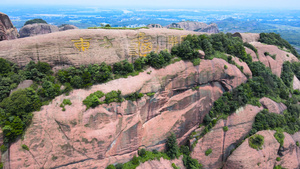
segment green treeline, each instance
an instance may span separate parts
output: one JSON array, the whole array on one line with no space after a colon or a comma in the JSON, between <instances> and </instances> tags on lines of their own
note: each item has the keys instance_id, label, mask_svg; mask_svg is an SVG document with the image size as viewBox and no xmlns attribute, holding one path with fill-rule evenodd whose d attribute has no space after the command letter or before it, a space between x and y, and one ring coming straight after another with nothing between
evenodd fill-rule
<instances>
[{"instance_id":1,"label":"green treeline","mask_svg":"<svg viewBox=\"0 0 300 169\"><path fill-rule=\"evenodd\" d=\"M265 43L266 44L275 45L279 47L284 50L289 50L287 51L293 54L298 58L300 57L300 56L295 49L290 43L283 39L282 39L280 35L275 33L261 33L260 36L259 42Z\"/></svg>"}]
</instances>

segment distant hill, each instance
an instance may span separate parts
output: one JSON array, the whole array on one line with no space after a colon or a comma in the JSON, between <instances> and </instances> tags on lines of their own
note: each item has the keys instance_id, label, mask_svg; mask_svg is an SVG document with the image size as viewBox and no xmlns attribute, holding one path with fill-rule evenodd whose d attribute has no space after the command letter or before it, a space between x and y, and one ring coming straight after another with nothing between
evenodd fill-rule
<instances>
[{"instance_id":1,"label":"distant hill","mask_svg":"<svg viewBox=\"0 0 300 169\"><path fill-rule=\"evenodd\" d=\"M169 25L165 26L168 28L178 28L191 31L201 32L214 33L218 33L220 32L217 25L213 23L209 24L209 25L205 23L201 22L189 21L182 21L184 22L173 23Z\"/></svg>"},{"instance_id":2,"label":"distant hill","mask_svg":"<svg viewBox=\"0 0 300 169\"><path fill-rule=\"evenodd\" d=\"M236 20L233 18L228 18L223 20L212 22L217 24L220 31L224 32L228 32L232 33L237 32L257 32L268 29L275 29L276 27L261 23L257 21L251 20L253 21L242 21Z\"/></svg>"}]
</instances>

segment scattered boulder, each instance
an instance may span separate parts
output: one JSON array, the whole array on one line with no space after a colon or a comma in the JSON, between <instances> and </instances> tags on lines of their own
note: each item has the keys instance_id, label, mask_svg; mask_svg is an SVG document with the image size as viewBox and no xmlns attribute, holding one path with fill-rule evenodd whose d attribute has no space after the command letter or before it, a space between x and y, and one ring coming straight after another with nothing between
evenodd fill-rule
<instances>
[{"instance_id":1,"label":"scattered boulder","mask_svg":"<svg viewBox=\"0 0 300 169\"><path fill-rule=\"evenodd\" d=\"M258 41L260 37L259 33L241 33L237 32L233 34L233 37L238 37L242 39L244 43L245 42L249 42L247 43L254 42L258 42Z\"/></svg>"},{"instance_id":2,"label":"scattered boulder","mask_svg":"<svg viewBox=\"0 0 300 169\"><path fill-rule=\"evenodd\" d=\"M65 24L63 25L60 27L59 26L59 31L64 31L73 29L77 29L79 28L73 25Z\"/></svg>"},{"instance_id":3,"label":"scattered boulder","mask_svg":"<svg viewBox=\"0 0 300 169\"><path fill-rule=\"evenodd\" d=\"M199 58L204 59L205 57L205 52L202 50L198 50L199 54Z\"/></svg>"},{"instance_id":4,"label":"scattered boulder","mask_svg":"<svg viewBox=\"0 0 300 169\"><path fill-rule=\"evenodd\" d=\"M300 90L300 82L298 78L294 75L293 82L293 89L296 90L296 89Z\"/></svg>"},{"instance_id":5,"label":"scattered boulder","mask_svg":"<svg viewBox=\"0 0 300 169\"><path fill-rule=\"evenodd\" d=\"M9 17L5 14L0 12L0 41L6 40L17 39L19 36L17 29L14 27Z\"/></svg>"},{"instance_id":6,"label":"scattered boulder","mask_svg":"<svg viewBox=\"0 0 300 169\"><path fill-rule=\"evenodd\" d=\"M34 24L29 24L22 27L19 32L20 36L20 38L23 38L37 35L46 34L56 32L60 31L59 30L59 28L57 26L48 24L41 23L38 23Z\"/></svg>"},{"instance_id":7,"label":"scattered boulder","mask_svg":"<svg viewBox=\"0 0 300 169\"><path fill-rule=\"evenodd\" d=\"M185 30L200 32L214 33L218 33L220 32L216 24L212 24L208 25L206 23L200 22L188 21L185 21L177 23L173 23L171 24L166 26L166 28L181 28Z\"/></svg>"},{"instance_id":8,"label":"scattered boulder","mask_svg":"<svg viewBox=\"0 0 300 169\"><path fill-rule=\"evenodd\" d=\"M264 97L259 100L259 101L265 109L268 109L270 113L283 114L283 111L287 109L287 107L282 103L278 103L274 101L269 98L265 97Z\"/></svg>"},{"instance_id":9,"label":"scattered boulder","mask_svg":"<svg viewBox=\"0 0 300 169\"><path fill-rule=\"evenodd\" d=\"M275 163L276 163L276 158L278 157L277 153L279 149L280 145L276 139L274 137L275 131L265 130L264 131L260 131L255 134L263 135L264 139L264 143L261 150L257 150L249 146L249 138L248 138L229 156L225 165L223 168L226 169L243 169L247 168L255 169L259 169L263 168L267 169L271 169L273 168Z\"/></svg>"},{"instance_id":10,"label":"scattered boulder","mask_svg":"<svg viewBox=\"0 0 300 169\"><path fill-rule=\"evenodd\" d=\"M164 28L159 24L148 24L147 27L150 28Z\"/></svg>"}]
</instances>

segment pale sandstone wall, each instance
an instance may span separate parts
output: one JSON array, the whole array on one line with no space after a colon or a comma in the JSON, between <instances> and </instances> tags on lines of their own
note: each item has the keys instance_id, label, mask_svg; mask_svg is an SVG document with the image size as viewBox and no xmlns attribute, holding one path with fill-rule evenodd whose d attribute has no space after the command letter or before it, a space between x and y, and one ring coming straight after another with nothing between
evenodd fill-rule
<instances>
[{"instance_id":1,"label":"pale sandstone wall","mask_svg":"<svg viewBox=\"0 0 300 169\"><path fill-rule=\"evenodd\" d=\"M0 42L0 57L4 58L16 63L21 66L26 65L30 60L47 62L59 68L65 66L73 65L75 66L105 62L109 64L117 62L122 60L127 59L131 62L138 57L143 57L150 53L151 51L158 52L165 49L170 50L175 45L181 43L184 37L189 34L200 34L202 33L180 30L173 30L162 28L164 29L151 29L129 30L115 30L93 29L81 29L71 30L64 32L58 32L30 37L4 42Z\"/></svg>"}]
</instances>

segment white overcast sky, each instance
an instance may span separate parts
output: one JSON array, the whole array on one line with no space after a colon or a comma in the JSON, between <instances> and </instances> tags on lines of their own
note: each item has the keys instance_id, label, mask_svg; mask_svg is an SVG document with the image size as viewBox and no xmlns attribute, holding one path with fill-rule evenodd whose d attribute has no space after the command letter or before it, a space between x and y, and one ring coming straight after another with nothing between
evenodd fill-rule
<instances>
[{"instance_id":1,"label":"white overcast sky","mask_svg":"<svg viewBox=\"0 0 300 169\"><path fill-rule=\"evenodd\" d=\"M164 7L162 8L171 7L182 8L186 7L191 8L220 8L218 7L227 8L248 8L271 9L300 9L300 0L51 0L47 1L39 0L0 0L1 4L8 5L21 5L25 4L29 5L33 4L40 5L72 5L105 7L106 6L114 7L112 6L123 7Z\"/></svg>"}]
</instances>

